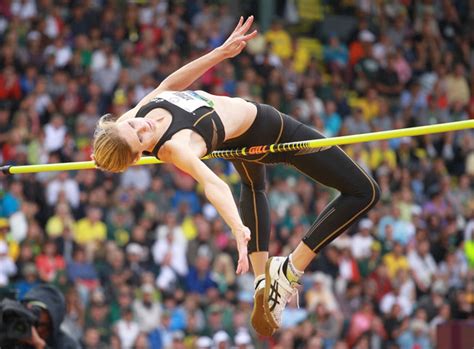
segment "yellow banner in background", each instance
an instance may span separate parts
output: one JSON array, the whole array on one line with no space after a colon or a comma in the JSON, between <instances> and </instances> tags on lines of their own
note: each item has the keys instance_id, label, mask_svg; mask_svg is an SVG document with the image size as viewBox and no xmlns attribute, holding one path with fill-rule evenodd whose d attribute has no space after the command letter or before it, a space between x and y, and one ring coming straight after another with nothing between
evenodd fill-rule
<instances>
[{"instance_id":1,"label":"yellow banner in background","mask_svg":"<svg viewBox=\"0 0 474 349\"><path fill-rule=\"evenodd\" d=\"M319 21L323 20L324 16L324 10L323 5L321 0L296 0L299 18L303 20L315 21Z\"/></svg>"}]
</instances>

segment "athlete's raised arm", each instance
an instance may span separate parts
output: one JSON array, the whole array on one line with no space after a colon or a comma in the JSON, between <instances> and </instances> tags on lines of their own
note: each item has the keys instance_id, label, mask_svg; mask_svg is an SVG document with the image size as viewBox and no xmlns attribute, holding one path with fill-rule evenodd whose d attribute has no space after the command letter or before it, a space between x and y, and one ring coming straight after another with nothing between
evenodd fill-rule
<instances>
[{"instance_id":1,"label":"athlete's raised arm","mask_svg":"<svg viewBox=\"0 0 474 349\"><path fill-rule=\"evenodd\" d=\"M245 47L247 42L258 34L256 30L248 34L247 33L253 22L254 16L249 16L244 24L243 17L241 17L236 27L229 37L221 46L185 65L170 75L154 90L147 95L139 102L137 106L143 105L147 103L162 91L179 91L188 88L192 83L198 79L208 70L225 59L231 58L239 54Z\"/></svg>"}]
</instances>

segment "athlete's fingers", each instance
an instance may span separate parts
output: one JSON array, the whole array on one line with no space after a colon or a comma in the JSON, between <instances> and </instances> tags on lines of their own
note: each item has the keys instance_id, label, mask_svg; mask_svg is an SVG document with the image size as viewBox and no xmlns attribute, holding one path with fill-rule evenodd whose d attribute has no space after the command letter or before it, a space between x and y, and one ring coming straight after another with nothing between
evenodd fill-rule
<instances>
[{"instance_id":1,"label":"athlete's fingers","mask_svg":"<svg viewBox=\"0 0 474 349\"><path fill-rule=\"evenodd\" d=\"M244 273L248 270L248 255L246 243L247 245L246 241L243 246L241 246L238 248L239 252L239 256L237 270L237 274Z\"/></svg>"},{"instance_id":2,"label":"athlete's fingers","mask_svg":"<svg viewBox=\"0 0 474 349\"><path fill-rule=\"evenodd\" d=\"M243 22L243 16L240 16L239 22L238 23L233 32L237 32L241 27Z\"/></svg>"},{"instance_id":3,"label":"athlete's fingers","mask_svg":"<svg viewBox=\"0 0 474 349\"><path fill-rule=\"evenodd\" d=\"M242 37L242 41L243 40L247 41L253 39L257 34L258 33L257 30L254 30L254 31Z\"/></svg>"},{"instance_id":4,"label":"athlete's fingers","mask_svg":"<svg viewBox=\"0 0 474 349\"><path fill-rule=\"evenodd\" d=\"M242 26L239 30L240 33L243 34L247 32L250 28L253 22L254 18L253 14L252 16L248 17L244 24Z\"/></svg>"},{"instance_id":5,"label":"athlete's fingers","mask_svg":"<svg viewBox=\"0 0 474 349\"><path fill-rule=\"evenodd\" d=\"M245 273L249 270L248 251L248 243L251 237L251 231L246 227L237 231L235 236L237 244L238 256L239 256L236 271L237 274L241 274ZM240 48L241 44L240 42L236 48Z\"/></svg>"},{"instance_id":6,"label":"athlete's fingers","mask_svg":"<svg viewBox=\"0 0 474 349\"><path fill-rule=\"evenodd\" d=\"M238 264L236 272L238 274L242 274L247 272L249 268L249 264L248 259L246 254L245 257L241 256L243 257L239 258Z\"/></svg>"}]
</instances>

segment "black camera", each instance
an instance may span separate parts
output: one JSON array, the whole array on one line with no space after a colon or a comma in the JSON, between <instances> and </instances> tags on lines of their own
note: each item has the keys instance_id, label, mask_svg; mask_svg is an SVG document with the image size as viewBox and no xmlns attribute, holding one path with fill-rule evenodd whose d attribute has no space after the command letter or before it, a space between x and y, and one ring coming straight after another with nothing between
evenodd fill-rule
<instances>
[{"instance_id":1,"label":"black camera","mask_svg":"<svg viewBox=\"0 0 474 349\"><path fill-rule=\"evenodd\" d=\"M31 338L32 328L37 322L39 318L40 309L34 308L30 309L26 308L23 304L17 301L9 299L4 299L0 304L0 347L6 343L13 341L23 340Z\"/></svg>"}]
</instances>

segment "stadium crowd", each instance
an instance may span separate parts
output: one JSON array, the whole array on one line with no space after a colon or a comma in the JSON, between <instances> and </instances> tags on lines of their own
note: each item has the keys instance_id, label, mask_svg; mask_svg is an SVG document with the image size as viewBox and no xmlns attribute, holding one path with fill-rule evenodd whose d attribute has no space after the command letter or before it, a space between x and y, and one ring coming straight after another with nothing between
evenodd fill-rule
<instances>
[{"instance_id":1,"label":"stadium crowd","mask_svg":"<svg viewBox=\"0 0 474 349\"><path fill-rule=\"evenodd\" d=\"M17 289L19 299L38 283L53 283L64 293L68 307L62 328L86 348L188 348L427 349L436 347L436 326L452 319L474 318L474 135L472 130L411 138L356 144L344 148L358 164L375 176L383 192L380 204L317 257L303 279L299 309L293 301L285 311L282 328L272 339L258 339L248 323L253 301L253 274L235 276L236 248L229 230L191 178L167 164L132 168L119 175L94 170L17 175L1 177L0 217L0 287ZM344 1L339 5L310 1L278 1L281 17L249 43L244 53L209 70L192 88L268 103L331 136L371 132L474 118L474 36L468 25L470 13L465 1L437 0ZM186 62L221 44L238 20L235 1L208 1L4 0L0 2L0 163L16 165L90 160L92 134L99 116L109 111L118 116ZM318 213L337 193L312 183L290 167L278 166L269 168L268 196L272 209L271 255L285 255L294 248ZM315 30L334 14L350 17L355 24L347 36ZM239 178L228 161L213 160L206 163L231 185L237 199L240 189ZM300 34L302 22L309 23L309 35ZM319 4L305 13L304 5Z\"/></svg>"}]
</instances>

